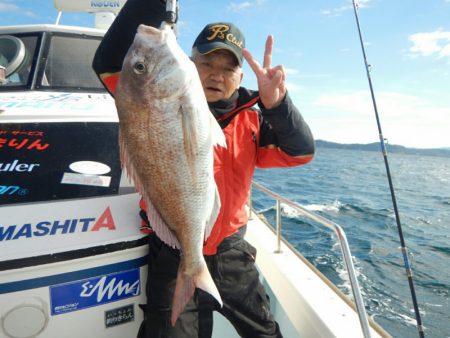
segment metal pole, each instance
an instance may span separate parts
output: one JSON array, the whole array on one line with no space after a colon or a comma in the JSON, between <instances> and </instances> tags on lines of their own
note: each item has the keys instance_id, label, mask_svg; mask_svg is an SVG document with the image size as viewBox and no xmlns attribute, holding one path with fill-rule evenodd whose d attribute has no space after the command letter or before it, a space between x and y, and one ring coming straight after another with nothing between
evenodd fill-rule
<instances>
[{"instance_id":1,"label":"metal pole","mask_svg":"<svg viewBox=\"0 0 450 338\"><path fill-rule=\"evenodd\" d=\"M249 192L248 203L249 213L248 217L250 221L253 218L252 213L252 191L253 191L251 187Z\"/></svg>"},{"instance_id":2,"label":"metal pole","mask_svg":"<svg viewBox=\"0 0 450 338\"><path fill-rule=\"evenodd\" d=\"M277 240L280 244L281 230L281 224L278 226L279 221L278 216L281 202L295 209L305 216L332 230L336 233L339 243L345 266L348 273L352 291L354 298L359 319L363 334L365 338L371 338L369 324L362 296L360 290L353 263L350 249L344 230L337 224L321 216L309 211L298 204L287 199L271 191L253 180L253 185L265 193L274 198L277 202Z\"/></svg>"},{"instance_id":3,"label":"metal pole","mask_svg":"<svg viewBox=\"0 0 450 338\"><path fill-rule=\"evenodd\" d=\"M277 250L274 252L277 253L281 253L281 205L280 200L277 199L276 202L276 224L277 244Z\"/></svg>"}]
</instances>

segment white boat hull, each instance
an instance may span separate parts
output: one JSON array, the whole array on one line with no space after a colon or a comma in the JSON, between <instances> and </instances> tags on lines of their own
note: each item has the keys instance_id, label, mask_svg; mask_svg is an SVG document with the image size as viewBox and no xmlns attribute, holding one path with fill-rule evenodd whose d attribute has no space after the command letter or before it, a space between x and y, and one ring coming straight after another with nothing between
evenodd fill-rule
<instances>
[{"instance_id":1,"label":"white boat hull","mask_svg":"<svg viewBox=\"0 0 450 338\"><path fill-rule=\"evenodd\" d=\"M0 329L0 337L37 337L48 338L65 337L69 338L90 337L136 337L143 315L137 304L145 304L145 283L147 270L145 264L146 246L140 246L132 249L57 263L13 270L1 275L2 287L15 290L0 295L2 325ZM88 297L82 298L83 285L88 288L85 293Z\"/></svg>"},{"instance_id":2,"label":"white boat hull","mask_svg":"<svg viewBox=\"0 0 450 338\"><path fill-rule=\"evenodd\" d=\"M135 337L143 317L138 305L145 303L146 258L147 252L146 238L139 232L138 194L123 195L14 206L4 206L0 208L2 216L0 275L0 337L42 337L46 338L61 337ZM3 226L7 219L9 226Z\"/></svg>"}]
</instances>

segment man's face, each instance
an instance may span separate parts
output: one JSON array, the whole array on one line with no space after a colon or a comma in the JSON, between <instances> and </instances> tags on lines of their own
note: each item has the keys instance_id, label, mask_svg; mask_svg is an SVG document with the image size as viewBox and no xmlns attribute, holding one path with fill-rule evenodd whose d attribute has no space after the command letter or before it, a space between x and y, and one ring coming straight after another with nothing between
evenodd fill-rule
<instances>
[{"instance_id":1,"label":"man's face","mask_svg":"<svg viewBox=\"0 0 450 338\"><path fill-rule=\"evenodd\" d=\"M6 82L6 69L2 66L0 66L0 85L5 84Z\"/></svg>"},{"instance_id":2,"label":"man's face","mask_svg":"<svg viewBox=\"0 0 450 338\"><path fill-rule=\"evenodd\" d=\"M239 66L235 57L232 53L226 50L219 50L203 55L197 52L193 57L193 61L197 68L202 85L208 102L216 102L220 100L229 99L237 88L239 88L243 75L242 70Z\"/></svg>"}]
</instances>

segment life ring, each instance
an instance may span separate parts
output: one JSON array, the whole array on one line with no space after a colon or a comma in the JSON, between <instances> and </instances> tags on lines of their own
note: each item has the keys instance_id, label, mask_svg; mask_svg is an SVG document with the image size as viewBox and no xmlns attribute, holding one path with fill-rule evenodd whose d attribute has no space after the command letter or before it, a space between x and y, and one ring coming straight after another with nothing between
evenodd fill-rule
<instances>
[{"instance_id":1,"label":"life ring","mask_svg":"<svg viewBox=\"0 0 450 338\"><path fill-rule=\"evenodd\" d=\"M0 36L0 63L6 70L6 78L18 71L26 64L27 58L27 51L23 41L18 38L14 36L8 35Z\"/></svg>"}]
</instances>

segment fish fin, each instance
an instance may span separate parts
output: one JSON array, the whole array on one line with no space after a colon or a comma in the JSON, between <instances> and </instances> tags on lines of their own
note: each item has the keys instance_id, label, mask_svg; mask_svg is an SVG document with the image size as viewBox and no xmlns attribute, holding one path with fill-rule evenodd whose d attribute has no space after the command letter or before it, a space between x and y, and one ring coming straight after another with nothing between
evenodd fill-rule
<instances>
[{"instance_id":1,"label":"fish fin","mask_svg":"<svg viewBox=\"0 0 450 338\"><path fill-rule=\"evenodd\" d=\"M149 197L143 188L134 167L131 162L128 158L128 154L126 145L122 134L119 129L119 134L120 156L122 165L126 170L129 177L133 181L135 186L137 190L143 197L145 201L146 205L146 211L149 222L152 228L155 232L159 239L160 239L169 246L173 248L180 249L181 245L175 235L168 226L162 218L159 213L153 205Z\"/></svg>"},{"instance_id":2,"label":"fish fin","mask_svg":"<svg viewBox=\"0 0 450 338\"><path fill-rule=\"evenodd\" d=\"M137 32L136 37L140 37L142 35L146 37L151 39L156 42L161 42L163 38L162 35L161 30L155 27L147 25L141 24L137 27Z\"/></svg>"},{"instance_id":3,"label":"fish fin","mask_svg":"<svg viewBox=\"0 0 450 338\"><path fill-rule=\"evenodd\" d=\"M193 278L182 272L181 265L180 267L177 276L175 289L172 304L171 322L172 326L175 326L176 321L193 295L195 290L195 287Z\"/></svg>"},{"instance_id":4,"label":"fish fin","mask_svg":"<svg viewBox=\"0 0 450 338\"><path fill-rule=\"evenodd\" d=\"M175 235L170 229L154 206L151 201L148 197L144 197L146 203L147 211L146 209L147 215L150 225L155 232L159 239L169 246L176 249L180 249L181 245Z\"/></svg>"},{"instance_id":5,"label":"fish fin","mask_svg":"<svg viewBox=\"0 0 450 338\"><path fill-rule=\"evenodd\" d=\"M181 264L178 271L172 306L171 323L174 327L179 316L183 311L186 305L192 297L196 287L200 288L214 297L222 307L223 304L218 290L210 274L206 264L204 262L199 272L192 277L182 272Z\"/></svg>"},{"instance_id":6,"label":"fish fin","mask_svg":"<svg viewBox=\"0 0 450 338\"><path fill-rule=\"evenodd\" d=\"M182 124L183 140L184 148L187 160L188 166L191 172L191 177L195 177L195 164L197 156L199 149L198 144L197 129L195 125L195 120L192 112L188 109L183 109L183 106L180 106L180 113L182 117Z\"/></svg>"},{"instance_id":7,"label":"fish fin","mask_svg":"<svg viewBox=\"0 0 450 338\"><path fill-rule=\"evenodd\" d=\"M217 288L211 276L207 267L206 262L202 267L200 271L196 274L193 277L195 287L199 288L213 296L220 305L222 308L223 304L221 297Z\"/></svg>"},{"instance_id":8,"label":"fish fin","mask_svg":"<svg viewBox=\"0 0 450 338\"><path fill-rule=\"evenodd\" d=\"M215 191L214 198L213 207L210 216L209 220L206 222L205 231L205 240L208 238L216 221L220 211L221 206L221 202L219 192L217 187L215 183L214 182L214 187Z\"/></svg>"},{"instance_id":9,"label":"fish fin","mask_svg":"<svg viewBox=\"0 0 450 338\"><path fill-rule=\"evenodd\" d=\"M217 145L222 147L227 148L225 136L220 126L217 121L211 113L210 115L210 126L212 138L212 143L213 145Z\"/></svg>"}]
</instances>

